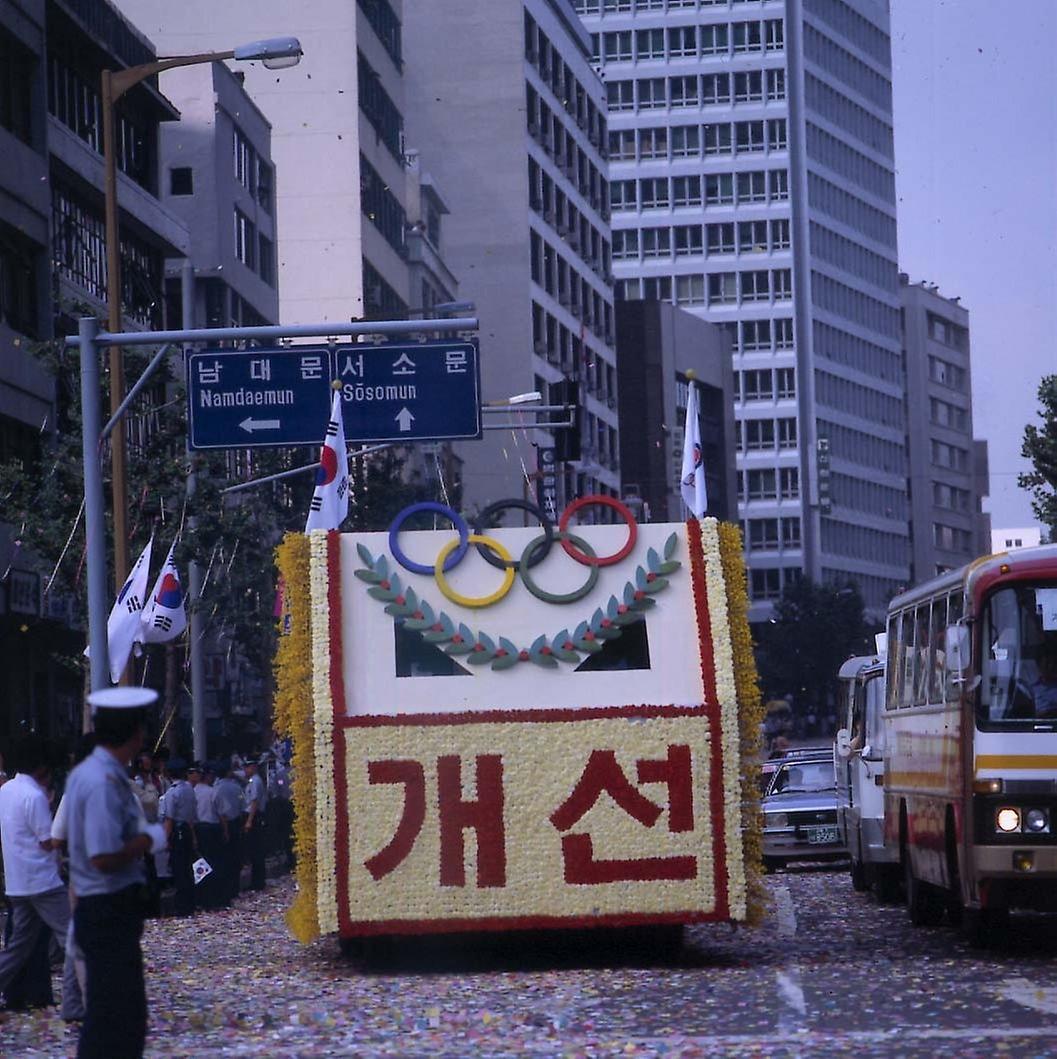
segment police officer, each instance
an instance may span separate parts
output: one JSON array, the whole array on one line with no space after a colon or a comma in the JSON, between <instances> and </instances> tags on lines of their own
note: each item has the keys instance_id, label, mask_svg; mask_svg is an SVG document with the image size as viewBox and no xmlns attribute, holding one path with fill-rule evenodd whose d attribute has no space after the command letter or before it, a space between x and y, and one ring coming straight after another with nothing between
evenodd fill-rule
<instances>
[{"instance_id":1,"label":"police officer","mask_svg":"<svg viewBox=\"0 0 1057 1059\"><path fill-rule=\"evenodd\" d=\"M265 816L268 798L265 783L258 770L260 766L266 759L250 759L245 764L247 783L245 792L246 818L243 827L247 845L247 855L251 868L251 890L259 891L265 889Z\"/></svg>"},{"instance_id":2,"label":"police officer","mask_svg":"<svg viewBox=\"0 0 1057 1059\"><path fill-rule=\"evenodd\" d=\"M215 789L213 783L215 766L207 762L204 766L196 763L188 770L188 778L193 788L196 802L197 823L195 827L199 855L214 869L197 884L197 897L199 906L205 909L216 909L224 904L220 859L222 854L221 829L215 806Z\"/></svg>"},{"instance_id":3,"label":"police officer","mask_svg":"<svg viewBox=\"0 0 1057 1059\"><path fill-rule=\"evenodd\" d=\"M78 1048L78 1059L124 1059L143 1055L147 1025L147 1008L141 947L145 894L144 854L165 845L161 827L147 823L128 775L128 765L144 744L146 708L156 702L156 692L142 688L111 688L92 693L87 699L93 709L97 746L69 776L65 792L71 885L78 899L75 911L75 939L85 958L87 986L85 1015Z\"/></svg>"},{"instance_id":4,"label":"police officer","mask_svg":"<svg viewBox=\"0 0 1057 1059\"><path fill-rule=\"evenodd\" d=\"M159 809L159 816L169 837L173 882L175 889L174 912L177 916L187 916L193 914L195 901L193 864L197 857L197 841L194 828L197 821L197 806L193 788L187 780L187 764L182 759L174 758L169 763L168 770L173 783L162 798Z\"/></svg>"},{"instance_id":5,"label":"police officer","mask_svg":"<svg viewBox=\"0 0 1057 1059\"><path fill-rule=\"evenodd\" d=\"M244 799L242 787L235 775L230 760L219 762L217 766L218 779L214 788L213 804L220 823L222 843L222 853L220 858L221 890L224 905L228 906L240 894L241 868L242 831L244 820Z\"/></svg>"}]
</instances>

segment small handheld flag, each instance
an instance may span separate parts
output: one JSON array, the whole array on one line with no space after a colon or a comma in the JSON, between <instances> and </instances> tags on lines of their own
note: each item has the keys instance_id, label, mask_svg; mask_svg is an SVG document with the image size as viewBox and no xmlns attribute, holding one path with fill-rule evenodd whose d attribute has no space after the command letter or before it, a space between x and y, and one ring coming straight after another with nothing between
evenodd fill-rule
<instances>
[{"instance_id":1,"label":"small handheld flag","mask_svg":"<svg viewBox=\"0 0 1057 1059\"><path fill-rule=\"evenodd\" d=\"M342 414L342 398L340 390L336 390L333 395L332 408L320 457L320 465L317 471L315 488L306 525L306 532L319 529L337 530L348 514L348 496L349 492L348 463Z\"/></svg>"},{"instance_id":2,"label":"small handheld flag","mask_svg":"<svg viewBox=\"0 0 1057 1059\"><path fill-rule=\"evenodd\" d=\"M688 392L681 472L680 490L683 501L693 517L697 519L704 517L708 504L700 435L699 414L699 401L695 384L692 378L688 381Z\"/></svg>"},{"instance_id":3,"label":"small handheld flag","mask_svg":"<svg viewBox=\"0 0 1057 1059\"><path fill-rule=\"evenodd\" d=\"M187 623L184 595L173 557L176 541L170 548L165 562L155 583L150 600L142 614L142 638L144 642L167 642L175 639L185 630Z\"/></svg>"}]
</instances>

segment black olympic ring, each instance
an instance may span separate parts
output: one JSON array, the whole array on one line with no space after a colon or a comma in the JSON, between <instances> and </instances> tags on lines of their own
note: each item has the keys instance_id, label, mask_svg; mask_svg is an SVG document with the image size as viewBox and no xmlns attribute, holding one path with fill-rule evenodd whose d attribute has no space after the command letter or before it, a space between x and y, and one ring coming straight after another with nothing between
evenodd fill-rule
<instances>
[{"instance_id":1,"label":"black olympic ring","mask_svg":"<svg viewBox=\"0 0 1057 1059\"><path fill-rule=\"evenodd\" d=\"M494 502L481 511L472 522L474 534L485 535L492 527L491 520L497 513L506 509L523 510L538 520L543 531L543 539L538 539L527 562L528 569L534 567L548 557L555 540L554 527L541 508L525 500L512 498ZM498 557L486 544L475 544L479 554L494 568L502 570L511 569L520 570L522 566L519 560L506 561Z\"/></svg>"}]
</instances>

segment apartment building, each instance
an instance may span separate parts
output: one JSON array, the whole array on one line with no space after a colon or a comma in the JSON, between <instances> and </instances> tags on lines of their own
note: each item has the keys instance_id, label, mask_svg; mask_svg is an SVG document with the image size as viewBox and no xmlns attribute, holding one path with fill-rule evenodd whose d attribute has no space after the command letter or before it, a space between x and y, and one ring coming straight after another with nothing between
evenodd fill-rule
<instances>
[{"instance_id":1,"label":"apartment building","mask_svg":"<svg viewBox=\"0 0 1057 1059\"><path fill-rule=\"evenodd\" d=\"M0 199L0 461L19 460L28 473L36 473L42 435L57 429L59 413L53 379L33 355L35 345L76 330L76 318L87 313L105 318L106 284L100 72L155 60L154 47L106 0L0 0ZM82 687L80 678L52 660L57 645L73 654L82 635L75 627L73 599L57 591L45 592L48 569L20 543L21 526L8 510L0 527L0 734L31 730L62 739L80 730ZM122 306L125 325L140 329L165 325L164 260L187 252L188 238L185 224L161 201L158 149L161 124L179 117L173 106L150 80L129 91L117 107L117 155L122 267ZM139 436L133 423L129 437L134 447Z\"/></svg>"},{"instance_id":2,"label":"apartment building","mask_svg":"<svg viewBox=\"0 0 1057 1059\"><path fill-rule=\"evenodd\" d=\"M910 562L896 232L888 4L882 0L577 0L607 92L614 263L617 299L657 298L670 301L730 331L736 379L739 508L750 567L753 621L765 618L784 587L803 575L835 584L857 581L870 611L879 615L891 595L908 582Z\"/></svg>"},{"instance_id":3,"label":"apartment building","mask_svg":"<svg viewBox=\"0 0 1057 1059\"><path fill-rule=\"evenodd\" d=\"M617 496L620 484L615 343L605 148L608 136L604 88L591 66L590 41L570 0L448 0L442 5L419 4L406 6L404 29L409 132L444 189L453 214L447 229L447 259L481 320L482 386L486 400L537 390L552 404L573 397L580 405L578 436L558 470L557 503L595 491ZM471 508L505 496L521 497L537 470L537 452L567 444L548 430L517 429L486 433L484 440L462 444L464 500Z\"/></svg>"},{"instance_id":4,"label":"apartment building","mask_svg":"<svg viewBox=\"0 0 1057 1059\"><path fill-rule=\"evenodd\" d=\"M976 469L977 453L973 436L969 312L957 299L943 296L936 285L911 281L902 273L900 290L902 303L913 559L912 581L919 582L967 563L988 549L980 547L981 500Z\"/></svg>"}]
</instances>

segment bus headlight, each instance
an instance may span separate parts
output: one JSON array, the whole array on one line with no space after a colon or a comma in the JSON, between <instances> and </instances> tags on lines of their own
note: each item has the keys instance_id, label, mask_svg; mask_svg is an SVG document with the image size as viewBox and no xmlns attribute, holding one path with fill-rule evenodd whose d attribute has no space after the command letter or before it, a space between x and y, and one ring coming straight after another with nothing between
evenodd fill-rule
<instances>
[{"instance_id":1,"label":"bus headlight","mask_svg":"<svg viewBox=\"0 0 1057 1059\"><path fill-rule=\"evenodd\" d=\"M1025 831L1037 833L1045 832L1049 830L1049 824L1048 813L1042 809L1035 808L1027 810L1024 817L1024 827Z\"/></svg>"},{"instance_id":2,"label":"bus headlight","mask_svg":"<svg viewBox=\"0 0 1057 1059\"><path fill-rule=\"evenodd\" d=\"M1019 809L1011 807L1005 807L998 809L995 817L997 830L1006 833L1011 833L1020 831L1021 827L1021 814Z\"/></svg>"}]
</instances>

